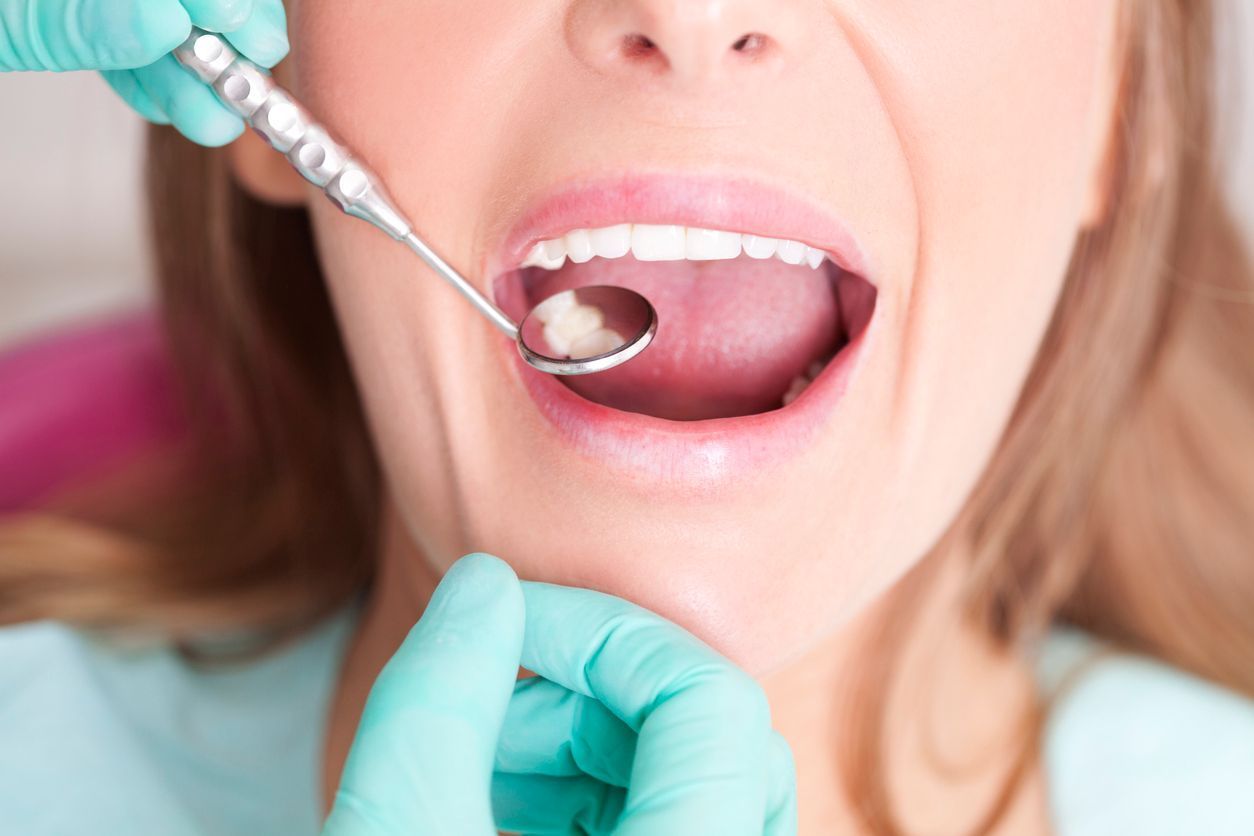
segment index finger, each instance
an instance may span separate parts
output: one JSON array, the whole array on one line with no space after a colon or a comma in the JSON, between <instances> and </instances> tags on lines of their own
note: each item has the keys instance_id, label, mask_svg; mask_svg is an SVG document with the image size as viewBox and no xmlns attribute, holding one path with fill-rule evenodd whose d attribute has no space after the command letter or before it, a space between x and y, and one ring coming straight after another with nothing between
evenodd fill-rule
<instances>
[{"instance_id":1,"label":"index finger","mask_svg":"<svg viewBox=\"0 0 1254 836\"><path fill-rule=\"evenodd\" d=\"M642 607L602 592L523 580L526 616L521 665L544 677L601 702L639 734L625 806L616 834L687 832L761 835L766 804L766 769L770 731L770 708L757 682L708 645L679 626Z\"/></svg>"},{"instance_id":2,"label":"index finger","mask_svg":"<svg viewBox=\"0 0 1254 836\"><path fill-rule=\"evenodd\" d=\"M370 691L323 836L407 836L418 833L440 836L495 836L490 790L498 738L517 675L523 623L523 600L514 571L499 558L477 553L460 559L446 572L419 621L383 669Z\"/></svg>"}]
</instances>

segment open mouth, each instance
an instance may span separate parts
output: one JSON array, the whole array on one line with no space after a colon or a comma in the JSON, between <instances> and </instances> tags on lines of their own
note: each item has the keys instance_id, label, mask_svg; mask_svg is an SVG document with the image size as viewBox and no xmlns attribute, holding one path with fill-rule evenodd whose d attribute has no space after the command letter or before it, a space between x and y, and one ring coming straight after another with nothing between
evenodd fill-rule
<instances>
[{"instance_id":1,"label":"open mouth","mask_svg":"<svg viewBox=\"0 0 1254 836\"><path fill-rule=\"evenodd\" d=\"M562 384L588 401L618 410L676 421L693 421L754 415L789 408L867 327L875 311L877 290L866 278L838 264L838 256L799 240L691 226L623 223L595 228L580 228L534 243L522 263L497 281L498 303L518 320L540 302L560 292L601 284L631 288L651 301L658 313L659 327L654 343L639 357L606 373L561 379ZM594 342L605 337L584 310L559 313L549 326L569 343Z\"/></svg>"}]
</instances>

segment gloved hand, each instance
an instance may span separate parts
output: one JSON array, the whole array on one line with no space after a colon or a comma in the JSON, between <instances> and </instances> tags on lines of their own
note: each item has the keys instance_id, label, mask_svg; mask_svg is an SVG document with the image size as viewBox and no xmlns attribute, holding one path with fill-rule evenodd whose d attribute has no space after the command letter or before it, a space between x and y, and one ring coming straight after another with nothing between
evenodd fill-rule
<instances>
[{"instance_id":1,"label":"gloved hand","mask_svg":"<svg viewBox=\"0 0 1254 836\"><path fill-rule=\"evenodd\" d=\"M127 103L151 122L173 125L192 141L211 146L224 145L241 135L244 122L220 103L209 88L182 68L169 53L189 36L192 25L225 34L237 51L263 67L271 67L287 55L286 16L281 0L0 0L0 71L27 70L98 70Z\"/></svg>"},{"instance_id":2,"label":"gloved hand","mask_svg":"<svg viewBox=\"0 0 1254 836\"><path fill-rule=\"evenodd\" d=\"M495 557L480 554L463 557L447 571L423 616L378 677L370 693L323 836L489 836L499 829L519 833L716 834L723 836L790 836L796 832L795 782L790 749L771 727L767 701L755 681L690 633L651 612L616 597L585 589L518 581L511 567ZM515 682L520 663L540 676Z\"/></svg>"}]
</instances>

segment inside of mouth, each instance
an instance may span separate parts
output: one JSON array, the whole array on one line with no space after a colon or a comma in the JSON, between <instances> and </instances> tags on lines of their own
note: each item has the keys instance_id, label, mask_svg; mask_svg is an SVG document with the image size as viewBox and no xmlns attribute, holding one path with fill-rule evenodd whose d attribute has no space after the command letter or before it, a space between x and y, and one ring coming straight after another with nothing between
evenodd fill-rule
<instances>
[{"instance_id":1,"label":"inside of mouth","mask_svg":"<svg viewBox=\"0 0 1254 836\"><path fill-rule=\"evenodd\" d=\"M617 259L594 258L583 263L566 262L558 271L528 266L505 276L497 288L498 301L506 312L520 321L535 305L562 291L598 285L623 286L643 295L657 310L659 327L652 345L636 358L608 372L558 379L583 398L608 407L670 420L689 421L752 415L787 407L802 394L830 363L868 324L874 311L876 291L869 282L826 259L817 269L770 259L758 260L745 255L729 260L640 262L630 255Z\"/></svg>"}]
</instances>

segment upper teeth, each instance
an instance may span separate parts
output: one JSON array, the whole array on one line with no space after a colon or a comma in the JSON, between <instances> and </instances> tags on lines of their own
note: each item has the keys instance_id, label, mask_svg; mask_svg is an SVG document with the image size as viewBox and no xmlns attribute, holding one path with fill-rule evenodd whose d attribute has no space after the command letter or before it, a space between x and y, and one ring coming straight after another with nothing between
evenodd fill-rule
<instances>
[{"instance_id":1,"label":"upper teeth","mask_svg":"<svg viewBox=\"0 0 1254 836\"><path fill-rule=\"evenodd\" d=\"M825 252L797 241L724 231L674 225L621 224L597 229L576 229L559 238L542 241L535 245L521 266L558 270L568 258L579 265L597 256L609 259L622 258L630 252L639 261L714 260L736 259L743 253L754 259L777 258L793 266L804 263L817 270L827 256Z\"/></svg>"}]
</instances>

